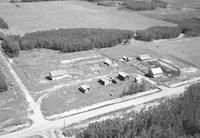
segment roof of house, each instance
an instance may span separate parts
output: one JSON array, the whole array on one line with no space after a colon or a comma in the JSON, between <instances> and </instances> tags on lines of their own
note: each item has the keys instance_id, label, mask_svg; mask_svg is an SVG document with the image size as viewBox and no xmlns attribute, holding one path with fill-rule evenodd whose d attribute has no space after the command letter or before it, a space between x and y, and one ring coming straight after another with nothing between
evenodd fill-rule
<instances>
[{"instance_id":1,"label":"roof of house","mask_svg":"<svg viewBox=\"0 0 200 138\"><path fill-rule=\"evenodd\" d=\"M119 75L124 77L128 76L128 74L124 72L119 72Z\"/></svg>"},{"instance_id":2,"label":"roof of house","mask_svg":"<svg viewBox=\"0 0 200 138\"><path fill-rule=\"evenodd\" d=\"M163 74L163 72L161 68L159 67L155 68L152 68L151 71L153 74Z\"/></svg>"},{"instance_id":3,"label":"roof of house","mask_svg":"<svg viewBox=\"0 0 200 138\"><path fill-rule=\"evenodd\" d=\"M48 72L52 75L51 76L57 77L55 76L61 76L67 74L67 71L63 70L55 70L53 71Z\"/></svg>"},{"instance_id":4,"label":"roof of house","mask_svg":"<svg viewBox=\"0 0 200 138\"><path fill-rule=\"evenodd\" d=\"M106 77L100 78L100 80L104 82L110 81L110 78Z\"/></svg>"},{"instance_id":5,"label":"roof of house","mask_svg":"<svg viewBox=\"0 0 200 138\"><path fill-rule=\"evenodd\" d=\"M148 55L146 54L144 55L139 55L138 58L142 60L146 60L152 58Z\"/></svg>"},{"instance_id":6,"label":"roof of house","mask_svg":"<svg viewBox=\"0 0 200 138\"><path fill-rule=\"evenodd\" d=\"M81 85L80 88L85 89L83 90L90 89L90 86L88 85Z\"/></svg>"},{"instance_id":7,"label":"roof of house","mask_svg":"<svg viewBox=\"0 0 200 138\"><path fill-rule=\"evenodd\" d=\"M111 60L110 59L106 59L105 58L104 63L109 64L113 64Z\"/></svg>"}]
</instances>

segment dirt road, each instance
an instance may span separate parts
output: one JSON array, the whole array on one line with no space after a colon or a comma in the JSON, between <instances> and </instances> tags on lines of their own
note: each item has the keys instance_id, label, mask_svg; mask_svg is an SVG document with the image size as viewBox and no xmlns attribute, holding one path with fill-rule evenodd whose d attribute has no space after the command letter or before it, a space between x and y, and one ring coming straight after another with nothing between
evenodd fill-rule
<instances>
[{"instance_id":1,"label":"dirt road","mask_svg":"<svg viewBox=\"0 0 200 138\"><path fill-rule=\"evenodd\" d=\"M29 110L33 112L34 113L29 113L28 115L30 119L34 122L38 122L39 120L39 122L44 121L44 119L40 109L37 105L34 100L31 96L28 90L23 84L20 79L15 72L11 66L11 65L4 56L0 50L0 60L2 60L5 65L9 71L10 71L14 78L17 84L18 84L22 91L24 96L25 97L27 102L28 102Z\"/></svg>"}]
</instances>

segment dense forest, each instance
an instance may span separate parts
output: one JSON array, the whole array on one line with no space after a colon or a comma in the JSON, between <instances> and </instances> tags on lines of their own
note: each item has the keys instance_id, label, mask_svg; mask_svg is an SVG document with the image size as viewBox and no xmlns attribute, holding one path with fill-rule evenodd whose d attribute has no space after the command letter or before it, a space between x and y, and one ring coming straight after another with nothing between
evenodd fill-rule
<instances>
[{"instance_id":1,"label":"dense forest","mask_svg":"<svg viewBox=\"0 0 200 138\"><path fill-rule=\"evenodd\" d=\"M92 123L84 130L77 135L78 138L132 138L136 137L143 138L200 138L200 122L199 124L200 117L200 83L196 83L198 84L193 84L187 88L184 94L177 98L171 99L161 103L158 107L154 107L147 110L143 110L138 113L132 112L125 114L123 118L108 119L104 121L100 122Z\"/></svg>"},{"instance_id":2,"label":"dense forest","mask_svg":"<svg viewBox=\"0 0 200 138\"><path fill-rule=\"evenodd\" d=\"M120 43L125 39L129 39L135 36L133 31L124 30L110 29L88 29L78 28L76 29L64 29L45 31L40 31L26 34L22 37L16 36L9 37L5 39L2 45L2 46L5 51L5 53L11 57L16 56L18 55L20 50L28 50L36 48L44 48L48 49L59 50L63 52L71 52L87 50L98 48L112 47Z\"/></svg>"},{"instance_id":3,"label":"dense forest","mask_svg":"<svg viewBox=\"0 0 200 138\"><path fill-rule=\"evenodd\" d=\"M8 29L8 25L0 16L0 28L7 29Z\"/></svg>"},{"instance_id":4,"label":"dense forest","mask_svg":"<svg viewBox=\"0 0 200 138\"><path fill-rule=\"evenodd\" d=\"M5 77L2 71L0 69L0 93L8 90L8 86L5 80Z\"/></svg>"}]
</instances>

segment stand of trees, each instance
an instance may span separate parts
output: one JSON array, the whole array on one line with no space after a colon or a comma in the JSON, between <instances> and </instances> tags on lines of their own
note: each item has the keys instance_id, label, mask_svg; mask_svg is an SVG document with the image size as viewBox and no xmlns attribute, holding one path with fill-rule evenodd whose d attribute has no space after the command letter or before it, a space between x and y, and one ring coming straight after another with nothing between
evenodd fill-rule
<instances>
[{"instance_id":1,"label":"stand of trees","mask_svg":"<svg viewBox=\"0 0 200 138\"><path fill-rule=\"evenodd\" d=\"M44 48L48 49L59 50L63 52L73 52L87 50L98 48L112 47L120 43L125 39L129 39L135 36L133 31L124 30L110 29L88 29L78 28L76 29L64 29L45 31L40 31L32 33L25 34L25 36L21 37L15 36L10 37L3 42L3 50L4 48L6 54L12 57L18 55L20 50L30 50L36 48Z\"/></svg>"},{"instance_id":2,"label":"stand of trees","mask_svg":"<svg viewBox=\"0 0 200 138\"><path fill-rule=\"evenodd\" d=\"M155 26L157 27L152 27L145 30L140 30L136 31L136 38L137 40L150 41L160 39L167 39L174 38L178 37L181 33L181 29L179 27L175 27L159 26Z\"/></svg>"},{"instance_id":3,"label":"stand of trees","mask_svg":"<svg viewBox=\"0 0 200 138\"><path fill-rule=\"evenodd\" d=\"M136 1L132 0L128 0L124 2L124 7L128 9L136 11L147 10L154 10L159 7L161 8L165 8L167 7L167 3L165 1L159 0L143 1Z\"/></svg>"},{"instance_id":4,"label":"stand of trees","mask_svg":"<svg viewBox=\"0 0 200 138\"><path fill-rule=\"evenodd\" d=\"M162 103L157 107L152 108L147 110L148 111L143 110L138 113L132 112L125 114L123 118L110 119L100 122L92 123L83 131L76 135L79 138L132 138L136 137L145 138L186 138L200 138L200 122L199 124L200 116L200 83L189 86L183 95L176 99L172 99Z\"/></svg>"},{"instance_id":5,"label":"stand of trees","mask_svg":"<svg viewBox=\"0 0 200 138\"><path fill-rule=\"evenodd\" d=\"M8 25L0 16L0 28L7 29L8 29Z\"/></svg>"},{"instance_id":6,"label":"stand of trees","mask_svg":"<svg viewBox=\"0 0 200 138\"><path fill-rule=\"evenodd\" d=\"M5 80L5 77L2 71L0 69L0 93L8 90L8 86Z\"/></svg>"}]
</instances>

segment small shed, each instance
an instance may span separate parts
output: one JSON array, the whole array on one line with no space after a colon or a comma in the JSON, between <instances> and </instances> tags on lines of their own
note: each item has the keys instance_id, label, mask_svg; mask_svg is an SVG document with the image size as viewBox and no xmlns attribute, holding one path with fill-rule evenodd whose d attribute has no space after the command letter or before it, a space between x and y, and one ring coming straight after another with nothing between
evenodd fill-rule
<instances>
[{"instance_id":1,"label":"small shed","mask_svg":"<svg viewBox=\"0 0 200 138\"><path fill-rule=\"evenodd\" d=\"M99 79L99 81L98 82L103 85L107 85L111 84L111 79L107 77L106 77Z\"/></svg>"},{"instance_id":2,"label":"small shed","mask_svg":"<svg viewBox=\"0 0 200 138\"><path fill-rule=\"evenodd\" d=\"M142 77L138 75L133 75L134 81L137 83L141 83L142 81Z\"/></svg>"},{"instance_id":3,"label":"small shed","mask_svg":"<svg viewBox=\"0 0 200 138\"><path fill-rule=\"evenodd\" d=\"M64 70L53 70L55 71L50 71L49 74L49 79L52 80L58 79L65 76L66 75L68 75L66 71Z\"/></svg>"},{"instance_id":4,"label":"small shed","mask_svg":"<svg viewBox=\"0 0 200 138\"><path fill-rule=\"evenodd\" d=\"M163 72L161 68L159 67L155 68L153 68L148 71L148 75L151 77L155 78L163 76Z\"/></svg>"},{"instance_id":5,"label":"small shed","mask_svg":"<svg viewBox=\"0 0 200 138\"><path fill-rule=\"evenodd\" d=\"M108 65L109 66L113 64L113 63L110 59L106 59L105 61L104 59L104 64Z\"/></svg>"},{"instance_id":6,"label":"small shed","mask_svg":"<svg viewBox=\"0 0 200 138\"><path fill-rule=\"evenodd\" d=\"M126 80L124 79L129 78L129 75L127 73L123 72L119 72L118 77L120 80Z\"/></svg>"},{"instance_id":7,"label":"small shed","mask_svg":"<svg viewBox=\"0 0 200 138\"><path fill-rule=\"evenodd\" d=\"M150 56L146 54L147 55L139 55L137 58L138 60L143 61L150 60L152 58Z\"/></svg>"},{"instance_id":8,"label":"small shed","mask_svg":"<svg viewBox=\"0 0 200 138\"><path fill-rule=\"evenodd\" d=\"M127 56L123 56L122 59L127 62L129 61L129 58Z\"/></svg>"},{"instance_id":9,"label":"small shed","mask_svg":"<svg viewBox=\"0 0 200 138\"><path fill-rule=\"evenodd\" d=\"M79 90L83 93L89 93L89 92L91 89L89 85L81 85L79 88Z\"/></svg>"}]
</instances>

